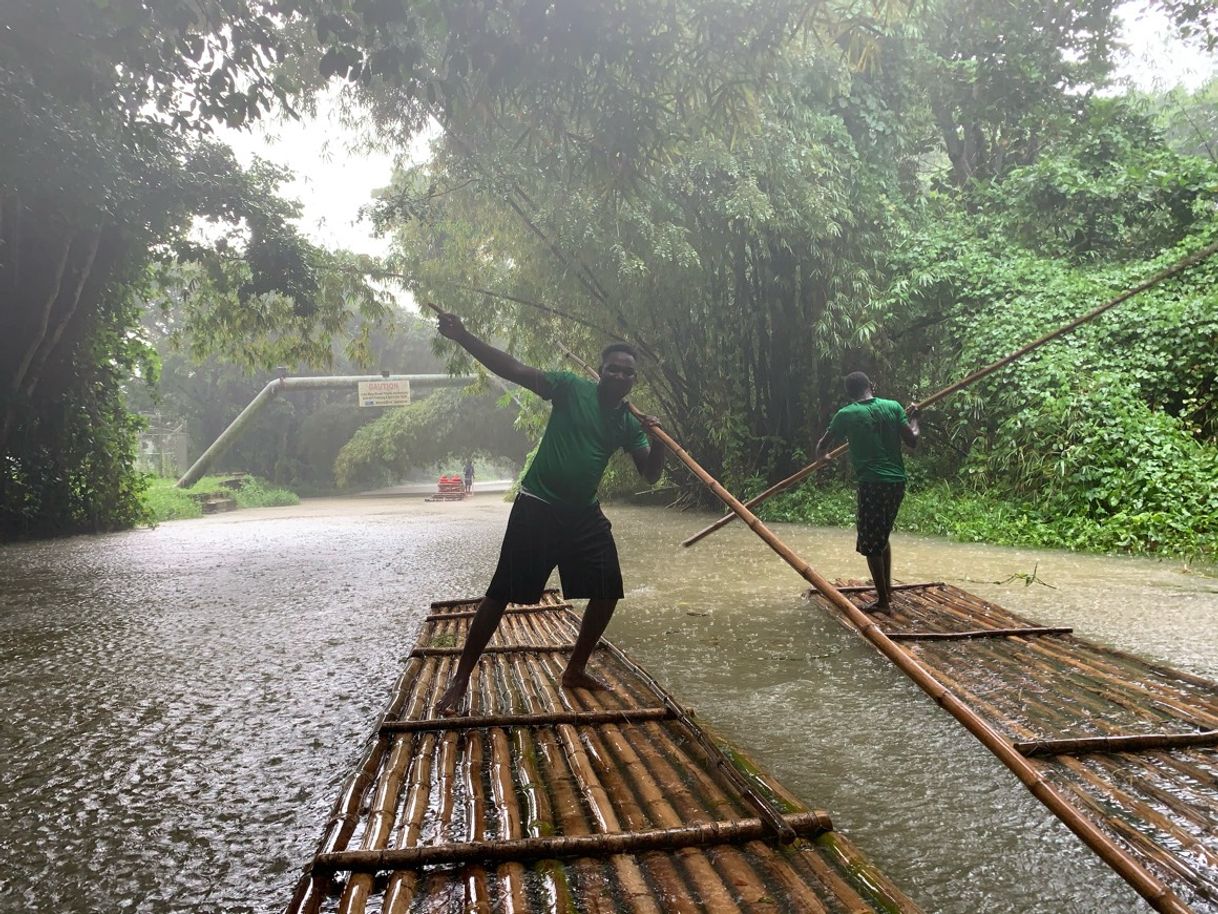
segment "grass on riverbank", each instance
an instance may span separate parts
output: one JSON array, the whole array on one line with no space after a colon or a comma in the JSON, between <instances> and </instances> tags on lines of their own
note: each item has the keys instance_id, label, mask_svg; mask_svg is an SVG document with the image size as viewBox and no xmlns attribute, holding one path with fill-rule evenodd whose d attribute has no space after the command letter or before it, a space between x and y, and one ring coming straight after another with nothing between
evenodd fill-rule
<instances>
[{"instance_id":1,"label":"grass on riverbank","mask_svg":"<svg viewBox=\"0 0 1218 914\"><path fill-rule=\"evenodd\" d=\"M176 489L173 479L153 478L142 494L142 500L150 523L159 523L170 520L202 517L201 501L194 496L218 494L233 497L240 508L268 507L300 504L300 498L288 489L274 487L255 477L246 477L239 489L229 489L221 484L225 477L206 476L187 489Z\"/></svg>"},{"instance_id":2,"label":"grass on riverbank","mask_svg":"<svg viewBox=\"0 0 1218 914\"><path fill-rule=\"evenodd\" d=\"M902 506L895 529L902 532L945 536L958 541L1003 545L1069 549L1079 551L1167 556L1199 561L1208 565L1218 563L1218 527L1162 512L1127 512L1100 520L1078 515L1048 515L1039 505L1006 500L956 488L943 483L912 484ZM768 500L759 511L762 519L830 526L849 526L855 523L855 492L852 486L838 484L827 486L805 486Z\"/></svg>"}]
</instances>

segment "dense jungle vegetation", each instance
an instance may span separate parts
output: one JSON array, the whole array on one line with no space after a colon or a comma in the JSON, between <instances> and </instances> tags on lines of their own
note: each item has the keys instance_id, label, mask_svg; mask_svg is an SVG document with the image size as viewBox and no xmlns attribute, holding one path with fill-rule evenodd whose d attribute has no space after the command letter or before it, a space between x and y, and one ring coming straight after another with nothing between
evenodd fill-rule
<instances>
[{"instance_id":1,"label":"dense jungle vegetation","mask_svg":"<svg viewBox=\"0 0 1218 914\"><path fill-rule=\"evenodd\" d=\"M1118 3L1102 0L1025 5L993 0L754 2L735 0L418 1L414 0L19 0L6 6L0 37L0 277L9 305L1 318L0 526L9 534L115 528L138 519L127 378L191 373L156 354L157 332L185 342L182 355L221 373L277 365L370 364L397 317L377 280L397 279L418 298L440 302L526 359L553 366L558 341L591 355L608 338L624 338L642 350L645 382L637 396L727 486L745 495L807 463L850 369L868 370L882 394L909 401L967 374L1218 237L1218 89L1142 96L1110 83L1118 49ZM1140 297L929 412L906 527L997 541L1206 556L1218 555L1218 264L1206 264ZM273 168L241 169L210 131L305 105L329 81L343 82L385 145L399 149L428 124L438 133L429 162L401 169L374 205L377 224L395 244L386 264L319 249L300 236ZM443 450L452 411L438 403L368 424L336 458L343 480L374 479ZM771 517L840 519L842 472L770 503ZM1183 36L1212 48L1216 19L1206 5L1160 1ZM671 479L688 503L704 497L677 469ZM434 430L427 455L407 444ZM536 428L537 404L525 402L526 426Z\"/></svg>"}]
</instances>

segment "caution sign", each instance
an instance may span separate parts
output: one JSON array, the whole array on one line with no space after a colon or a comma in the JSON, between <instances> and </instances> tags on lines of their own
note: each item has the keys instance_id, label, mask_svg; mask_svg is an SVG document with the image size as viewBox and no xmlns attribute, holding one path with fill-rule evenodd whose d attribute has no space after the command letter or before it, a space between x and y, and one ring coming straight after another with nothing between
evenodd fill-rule
<instances>
[{"instance_id":1,"label":"caution sign","mask_svg":"<svg viewBox=\"0 0 1218 914\"><path fill-rule=\"evenodd\" d=\"M358 382L358 394L360 407L384 407L409 405L411 401L410 384L408 380L383 380L379 381L364 381Z\"/></svg>"}]
</instances>

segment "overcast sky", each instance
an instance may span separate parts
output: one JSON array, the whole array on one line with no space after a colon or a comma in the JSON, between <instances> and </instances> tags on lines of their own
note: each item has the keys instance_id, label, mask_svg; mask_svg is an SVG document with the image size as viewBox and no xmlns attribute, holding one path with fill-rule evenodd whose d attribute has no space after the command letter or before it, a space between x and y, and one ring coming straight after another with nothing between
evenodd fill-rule
<instances>
[{"instance_id":1,"label":"overcast sky","mask_svg":"<svg viewBox=\"0 0 1218 914\"><path fill-rule=\"evenodd\" d=\"M387 241L374 237L371 226L360 218L360 210L368 202L373 191L388 184L394 163L388 154L351 150L350 132L333 116L333 107L322 104L317 118L264 125L253 133L229 131L223 134L244 163L256 155L284 166L295 174L295 180L284 189L287 195L301 200L304 212L300 227L312 239L323 246L373 254L386 254ZM1160 10L1149 11L1145 2L1129 2L1121 10L1125 43L1129 49L1117 68L1117 77L1124 83L1143 90L1168 89L1180 84L1195 89L1218 72L1215 58L1177 39L1168 19ZM426 142L419 142L409 153L413 159L425 155Z\"/></svg>"}]
</instances>

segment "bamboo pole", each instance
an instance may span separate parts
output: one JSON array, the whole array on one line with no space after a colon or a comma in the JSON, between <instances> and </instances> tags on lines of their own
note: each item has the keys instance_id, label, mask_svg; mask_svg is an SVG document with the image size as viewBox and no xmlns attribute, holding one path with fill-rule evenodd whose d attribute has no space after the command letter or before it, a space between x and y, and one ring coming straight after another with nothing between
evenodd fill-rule
<instances>
[{"instance_id":1,"label":"bamboo pole","mask_svg":"<svg viewBox=\"0 0 1218 914\"><path fill-rule=\"evenodd\" d=\"M924 409L1008 365L1034 350L1088 322L1123 302L1204 261L1218 252L1218 241L1199 250L1052 332L1039 338L1008 355L975 371L964 378L934 393L914 405L918 408ZM841 445L820 459L771 486L745 503L746 507L751 508L772 496L787 490L825 466L848 449L848 445ZM685 540L680 545L688 547L733 521L736 515L729 513Z\"/></svg>"},{"instance_id":2,"label":"bamboo pole","mask_svg":"<svg viewBox=\"0 0 1218 914\"><path fill-rule=\"evenodd\" d=\"M678 827L683 823L714 820L710 810L695 798L690 787L669 767L665 766L654 746L636 733L634 740L628 739L619 728L613 727L595 732L586 732L584 737L593 753L602 763L604 777L619 782L618 794L629 798L631 785L638 798L638 803L657 824L666 828ZM736 848L713 846L700 851L688 847L677 853L701 895L712 885L727 898L710 906L717 914L741 908L748 912L778 913L757 873L745 864Z\"/></svg>"},{"instance_id":3,"label":"bamboo pole","mask_svg":"<svg viewBox=\"0 0 1218 914\"><path fill-rule=\"evenodd\" d=\"M557 604L545 606L508 607L503 611L508 615L546 613L560 611L568 608L571 604ZM473 618L476 614L476 610L447 612L427 615L423 621L430 623L458 619L466 619Z\"/></svg>"},{"instance_id":4,"label":"bamboo pole","mask_svg":"<svg viewBox=\"0 0 1218 914\"><path fill-rule=\"evenodd\" d=\"M479 603L480 599L461 598L437 601L433 601L428 605L433 611L449 607L470 605L475 606ZM543 606L570 607L570 603L563 601L557 601L558 592L553 588L547 588L543 591L542 602L536 605ZM509 611L526 608L513 604L508 607ZM429 305L440 314L439 309ZM550 599L556 601L549 604Z\"/></svg>"},{"instance_id":5,"label":"bamboo pole","mask_svg":"<svg viewBox=\"0 0 1218 914\"><path fill-rule=\"evenodd\" d=\"M600 731L583 730L582 737L587 749L578 749L564 736L564 746L596 766L595 773L614 802L615 810L627 829L642 830L652 826L675 828L699 818L713 821L716 817L707 810L686 819L676 814L669 801L674 795L689 790L679 779L670 777L661 791L641 757L631 752L619 765L612 764ZM743 874L738 874L740 880L722 878L705 854L693 846L676 850L676 860L657 854L648 860L651 869L662 877L669 887L664 892L665 898L675 909L674 914L695 914L704 910L727 914L753 914L741 910L737 900L738 889L749 879ZM583 690L562 696L570 702L595 707L621 697L612 692L588 692ZM536 657L533 662L548 667L551 679L560 675L552 658ZM687 759L691 772L700 766ZM640 750L646 741L637 738Z\"/></svg>"},{"instance_id":6,"label":"bamboo pole","mask_svg":"<svg viewBox=\"0 0 1218 914\"><path fill-rule=\"evenodd\" d=\"M429 735L416 756L415 767L411 775L402 823L391 840L392 847L417 847L421 835L424 816L428 809L431 789L431 781L436 739L434 735ZM393 873L386 889L382 907L385 914L406 914L417 890L419 874L412 871Z\"/></svg>"},{"instance_id":7,"label":"bamboo pole","mask_svg":"<svg viewBox=\"0 0 1218 914\"><path fill-rule=\"evenodd\" d=\"M359 765L345 783L336 800L315 854L345 848L357 824L363 797L372 783L389 745L388 737L378 736L371 740ZM305 869L287 909L287 914L317 914L331 885L329 878L314 876L311 865ZM390 704L387 716L400 712L412 688L421 682L425 685L430 673L423 661L415 660L408 663L399 680L395 695Z\"/></svg>"},{"instance_id":8,"label":"bamboo pole","mask_svg":"<svg viewBox=\"0 0 1218 914\"><path fill-rule=\"evenodd\" d=\"M938 581L936 582L920 582L897 584L891 585L890 590L894 591L919 590L946 587L945 582ZM876 590L874 584L860 584L858 585L847 585L838 587L839 592L846 594L851 593L867 592Z\"/></svg>"},{"instance_id":9,"label":"bamboo pole","mask_svg":"<svg viewBox=\"0 0 1218 914\"><path fill-rule=\"evenodd\" d=\"M1004 637L1021 637L1070 634L1074 631L1069 627L1025 627L1023 628L1007 628L977 629L951 632L943 631L886 631L887 637L895 641L910 640L963 640Z\"/></svg>"},{"instance_id":10,"label":"bamboo pole","mask_svg":"<svg viewBox=\"0 0 1218 914\"><path fill-rule=\"evenodd\" d=\"M788 547L736 498L708 473L662 428L655 424L650 431L785 561L827 599L843 611L860 632L941 706L956 718L1020 778L1032 793L1127 881L1157 910L1166 914L1192 914L1182 901L1139 863L1122 850L1053 788L1028 761L1016 752L1010 742L935 679L926 669L885 635L873 621ZM1206 257L1218 250L1216 243L1205 250ZM630 403L630 411L639 418L643 414ZM609 643L610 650L623 659L622 653ZM716 746L713 757L724 758ZM678 709L678 720L689 717ZM673 700L665 694L666 704Z\"/></svg>"},{"instance_id":11,"label":"bamboo pole","mask_svg":"<svg viewBox=\"0 0 1218 914\"><path fill-rule=\"evenodd\" d=\"M414 732L428 730L449 730L517 726L533 727L559 724L592 725L603 723L624 723L651 720L669 719L673 716L671 710L665 707L642 708L571 712L559 712L532 714L503 714L480 717L433 718L418 720L385 721L381 726L383 732Z\"/></svg>"},{"instance_id":12,"label":"bamboo pole","mask_svg":"<svg viewBox=\"0 0 1218 914\"><path fill-rule=\"evenodd\" d=\"M637 914L659 914L656 898L657 894L676 909L674 914L697 914L687 909L690 893L677 872L672 860L662 854L643 854L646 869L634 855L616 855L611 857L612 867L624 894L630 901ZM603 827L607 824L617 824L615 809L597 807L598 796L594 791L583 790L583 804L572 787L572 783L582 783L576 759L560 748L557 730L544 729L533 732L551 771L559 775L549 778L556 806L562 815L563 834L585 835L591 833L591 822L579 814L586 804L590 815ZM536 703L551 707L562 706L564 696L557 692L552 683L556 680L540 671L544 658L536 656L521 659L521 664L533 672L527 681L528 691L536 697ZM660 888L658 893L651 888L651 880Z\"/></svg>"},{"instance_id":13,"label":"bamboo pole","mask_svg":"<svg viewBox=\"0 0 1218 914\"><path fill-rule=\"evenodd\" d=\"M1010 742L950 692L911 656L885 635L875 623L786 545L737 499L703 469L672 439L659 427L653 432L758 535L798 573L847 616L859 631L942 707L958 720L1019 777L1032 793L1139 892L1155 909L1166 914L1190 914L1189 909L1159 880L1109 839L1104 833L1069 804L1013 747Z\"/></svg>"},{"instance_id":14,"label":"bamboo pole","mask_svg":"<svg viewBox=\"0 0 1218 914\"><path fill-rule=\"evenodd\" d=\"M586 856L631 855L651 850L666 850L750 841L770 836L772 830L769 824L757 818L710 822L675 828L492 841L473 841L390 849L331 852L318 857L314 865L319 872L349 871L363 873L438 865L464 865L477 862L517 861ZM798 836L814 838L825 830L826 823L820 813L810 812L785 816L786 823Z\"/></svg>"}]
</instances>

